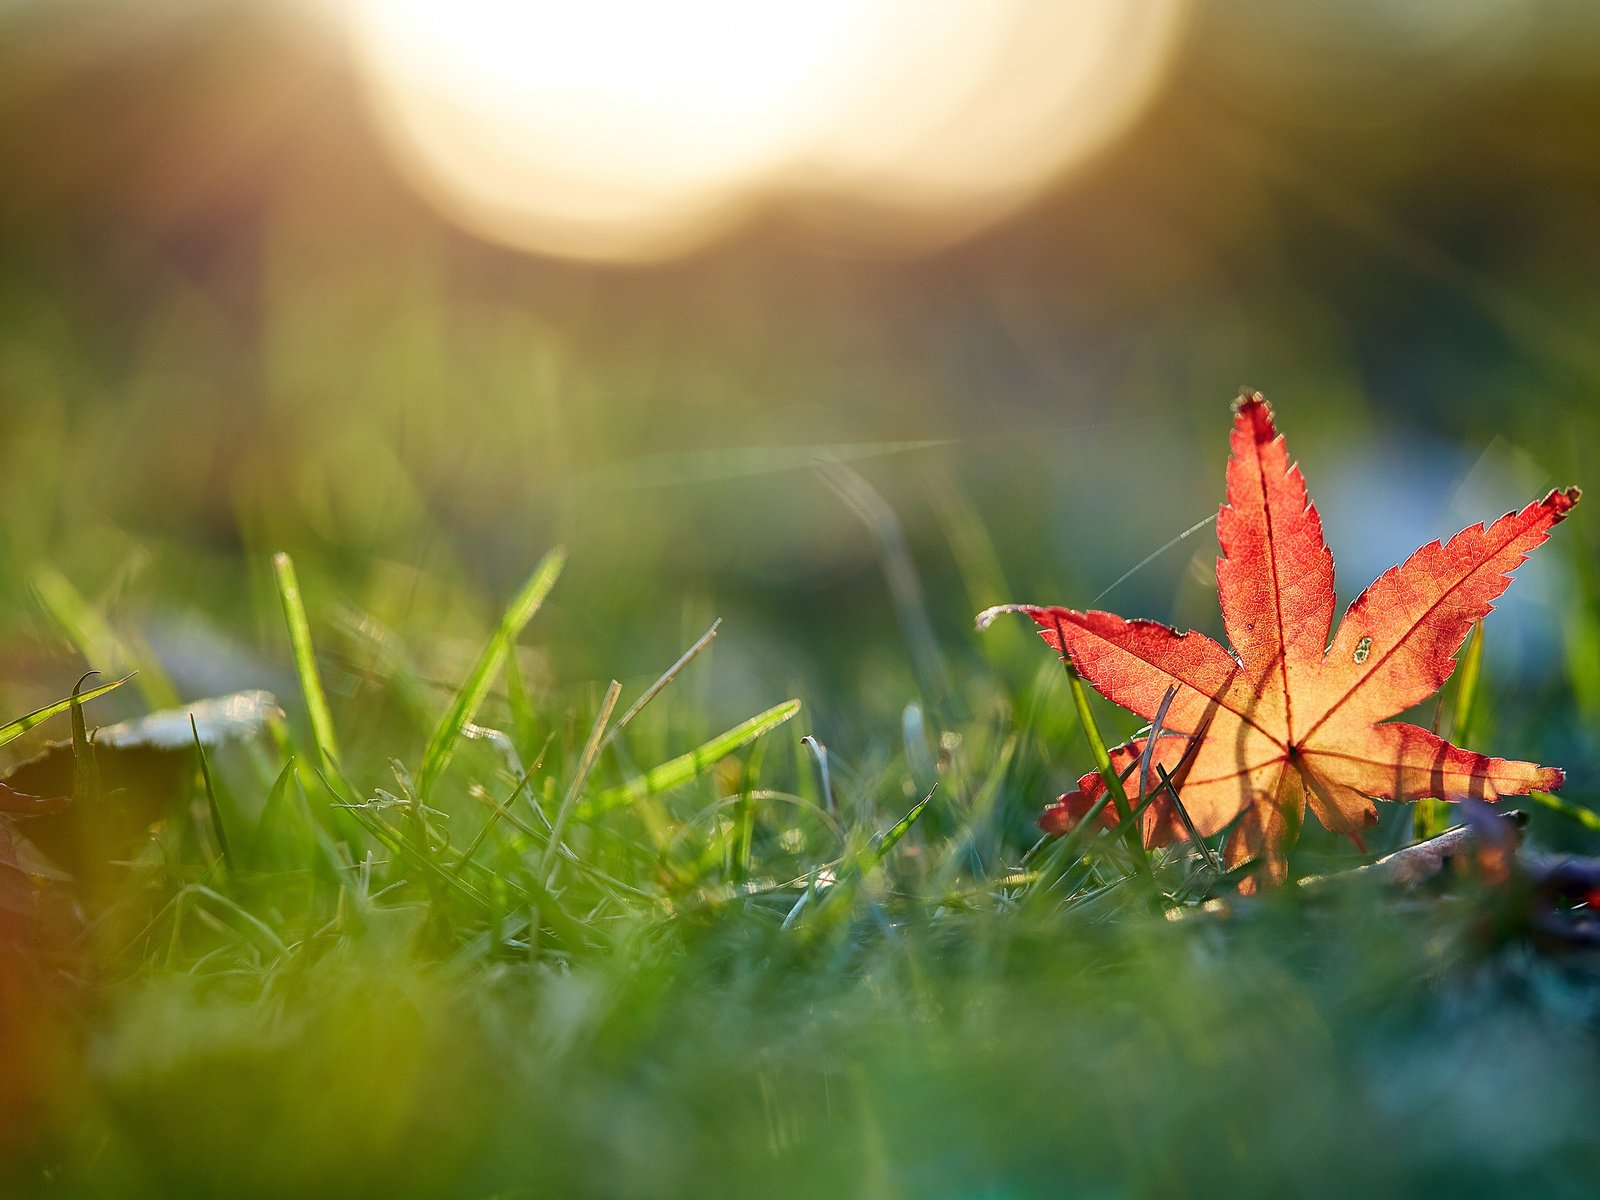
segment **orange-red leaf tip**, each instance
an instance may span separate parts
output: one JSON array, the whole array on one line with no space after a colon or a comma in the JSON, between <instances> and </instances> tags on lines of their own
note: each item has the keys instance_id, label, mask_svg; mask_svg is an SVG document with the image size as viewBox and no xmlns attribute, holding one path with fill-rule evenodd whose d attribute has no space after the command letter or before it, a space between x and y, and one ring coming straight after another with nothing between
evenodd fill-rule
<instances>
[{"instance_id":1,"label":"orange-red leaf tip","mask_svg":"<svg viewBox=\"0 0 1600 1200\"><path fill-rule=\"evenodd\" d=\"M1540 773L1534 790L1553 792L1560 790L1565 782L1565 770L1558 768L1543 768Z\"/></svg>"},{"instance_id":2,"label":"orange-red leaf tip","mask_svg":"<svg viewBox=\"0 0 1600 1200\"><path fill-rule=\"evenodd\" d=\"M1070 793L1046 806L1038 821L1039 828L1048 836L1059 837L1067 833L1077 822L1077 818L1073 815L1069 799Z\"/></svg>"},{"instance_id":3,"label":"orange-red leaf tip","mask_svg":"<svg viewBox=\"0 0 1600 1200\"><path fill-rule=\"evenodd\" d=\"M1581 489L1577 487L1552 490L1542 502L1543 506L1553 510L1557 520L1562 519L1576 504L1581 497Z\"/></svg>"},{"instance_id":4,"label":"orange-red leaf tip","mask_svg":"<svg viewBox=\"0 0 1600 1200\"><path fill-rule=\"evenodd\" d=\"M1255 445L1263 446L1278 439L1278 427L1272 419L1272 407L1261 392L1240 392L1240 396L1234 403L1234 423L1235 453L1242 453L1236 439L1242 435Z\"/></svg>"},{"instance_id":5,"label":"orange-red leaf tip","mask_svg":"<svg viewBox=\"0 0 1600 1200\"><path fill-rule=\"evenodd\" d=\"M1246 389L1233 404L1237 428L1250 430L1255 440L1259 445L1274 440L1277 436L1272 409L1268 401L1260 392Z\"/></svg>"}]
</instances>

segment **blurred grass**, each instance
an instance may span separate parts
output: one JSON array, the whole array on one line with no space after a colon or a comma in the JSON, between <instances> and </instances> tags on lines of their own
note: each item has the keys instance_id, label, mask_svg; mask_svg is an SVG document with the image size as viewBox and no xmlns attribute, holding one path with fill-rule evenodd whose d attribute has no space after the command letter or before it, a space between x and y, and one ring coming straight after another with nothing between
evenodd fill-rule
<instances>
[{"instance_id":1,"label":"blurred grass","mask_svg":"<svg viewBox=\"0 0 1600 1200\"><path fill-rule=\"evenodd\" d=\"M4 1099L27 1110L29 1136L0 1161L8 1195L95 1195L782 1195L1073 1196L1349 1195L1352 1187L1417 1194L1584 1196L1592 1178L1596 979L1494 935L1496 897L1410 903L1360 887L1318 898L1281 895L1224 923L1193 907L1181 921L1150 916L1149 890L1196 896L1212 868L1190 853L1155 855L1153 883L1140 882L1111 836L1064 839L1043 855L1030 852L1038 803L1084 756L1065 681L1049 653L1008 684L1004 645L960 671L960 693L975 715L931 731L909 715L850 754L830 753L831 795L819 794L809 750L770 732L792 703L683 756L690 683L709 651L680 666L613 740L604 736L623 689L549 680L528 690L537 757L495 728L513 714L486 661L509 656L506 624L489 632L462 689L369 717L359 745L343 726L421 685L367 668L355 693L335 685L328 713L349 753L348 781L298 792L292 758L315 760L326 729L206 754L201 809L180 802L114 890L61 926L6 987L9 1032L28 1046L77 1045ZM1355 860L1332 839L1307 836L1301 866L1323 869ZM444 722L464 733L449 763L435 749ZM884 687L919 694L910 662ZM436 773L425 795L411 782L432 753ZM228 831L218 858L198 830ZM1387 823L1405 837L1411 814L1395 810ZM535 620L518 654L544 644Z\"/></svg>"},{"instance_id":2,"label":"blurred grass","mask_svg":"<svg viewBox=\"0 0 1600 1200\"><path fill-rule=\"evenodd\" d=\"M47 562L83 601L44 608L13 583L6 624L12 712L82 668L84 648L108 645L160 667L181 695L268 685L293 709L281 741L214 754L208 818L181 802L83 935L62 935L47 1004L9 998L8 1023L44 1067L17 1071L0 1113L21 1113L3 1171L10 1195L614 1195L1141 1196L1416 1194L1582 1196L1591 1188L1595 994L1589 975L1479 941L1475 906L1408 907L1365 893L1324 912L1287 901L1232 927L1156 921L1115 848L1088 843L1028 858L1038 807L1089 767L1067 680L1024 630L969 631L973 612L1000 599L1085 601L1215 505L1226 397L1140 425L1116 415L1070 436L964 441L855 464L900 525L887 540L806 471L621 491L592 482L583 467L626 454L681 415L620 405L581 440L556 421L593 421L631 365L573 360L528 384L528 345L553 363L572 353L508 320L493 339L439 344L429 286L374 307L412 311L381 336L334 350L278 342L272 372L373 374L348 407L264 386L236 439L213 408L180 433L153 395L143 413L72 399L46 405L3 487L48 498L7 534L19 577ZM1590 528L1581 509L1543 554L1565 565L1544 611L1563 629L1560 658L1497 679L1491 618L1472 711L1473 746L1568 766L1568 805L1593 805L1593 646L1600 644ZM1107 606L1196 624L1215 620L1204 529L1112 591ZM1363 409L1341 437L1290 393L1279 406L1315 489L1340 441L1374 439ZM1591 435L1588 412L1555 410L1537 427L1492 424L1556 474ZM559 536L572 560L532 624L495 625L535 554ZM170 455L217 456L201 485L152 502L136 489ZM718 615L720 635L610 741L608 715L631 706ZM289 545L312 600L286 627L270 564ZM1592 830L1536 806L1536 834L1547 844L1592 848ZM1308 833L1298 864L1319 871L1354 861L1349 848ZM1160 886L1187 896L1204 886L1199 862L1155 862ZM1390 812L1370 846L1389 850L1410 834L1411 813ZM69 446L90 487L65 494L51 484ZM232 870L207 854L206 820L227 828ZM1095 720L1117 741L1133 722L1093 698ZM800 737L827 746L831 801ZM320 676L327 708L302 704L299 685ZM694 435L712 443L736 433L732 417ZM932 632L908 643L905 605Z\"/></svg>"}]
</instances>

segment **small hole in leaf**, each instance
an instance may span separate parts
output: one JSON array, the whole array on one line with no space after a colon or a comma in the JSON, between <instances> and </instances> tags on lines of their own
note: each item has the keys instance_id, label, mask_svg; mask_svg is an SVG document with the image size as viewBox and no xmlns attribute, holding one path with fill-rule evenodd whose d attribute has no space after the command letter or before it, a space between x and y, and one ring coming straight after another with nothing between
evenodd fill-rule
<instances>
[{"instance_id":1,"label":"small hole in leaf","mask_svg":"<svg viewBox=\"0 0 1600 1200\"><path fill-rule=\"evenodd\" d=\"M1363 664L1368 658L1370 653L1372 641L1371 636L1363 636L1356 646L1353 657L1356 664Z\"/></svg>"}]
</instances>

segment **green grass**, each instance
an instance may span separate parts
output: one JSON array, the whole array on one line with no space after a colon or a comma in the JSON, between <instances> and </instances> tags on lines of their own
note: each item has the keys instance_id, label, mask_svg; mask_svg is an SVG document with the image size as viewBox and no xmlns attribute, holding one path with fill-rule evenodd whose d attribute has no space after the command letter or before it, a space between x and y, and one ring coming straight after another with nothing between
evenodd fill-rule
<instances>
[{"instance_id":1,"label":"green grass","mask_svg":"<svg viewBox=\"0 0 1600 1200\"><path fill-rule=\"evenodd\" d=\"M1599 1000L1592 963L1536 953L1490 896L1276 895L1227 922L1195 910L1232 880L1188 850L1139 856L1093 827L1038 845L1037 814L1137 724L1080 688L1021 621L974 633L973 614L1008 600L1092 603L1215 631L1214 514L1228 398L1242 366L1268 390L1332 522L1336 470L1411 428L1337 351L1354 336L1342 323L1282 309L1283 290L1195 284L1113 392L979 413L988 384L944 378L938 358L883 357L828 405L856 351L731 292L704 315L688 301L670 322L611 302L470 294L443 251L397 254L380 226L320 242L312 224L275 235L272 276L234 345L213 302L150 266L152 303L106 334L89 299L41 300L29 265L0 272L0 297L22 332L0 342L0 369L26 411L0 447L1 718L16 759L69 736L67 692L86 669L140 674L82 707L91 726L131 717L166 700L269 687L286 710L252 741L213 746L169 772L96 751L104 813L80 804L58 844L99 854L45 887L31 950L0 960L0 1195L13 1196L908 1197L1589 1196L1600 1146ZM1539 847L1595 852L1600 710L1600 548L1585 503L1525 571L1545 570L1546 670L1509 672L1492 615L1442 699L1438 722L1478 749L1567 766L1568 789L1527 803ZM1429 433L1484 461L1473 474L1521 498L1576 480L1600 430L1592 389L1511 358L1463 376ZM1350 843L1307 829L1293 867L1318 874L1360 862ZM1416 813L1391 805L1367 844L1384 852L1413 837ZM114 817L137 800L160 818L153 834ZM1509 395L1540 397L1537 424L1502 410Z\"/></svg>"},{"instance_id":2,"label":"green grass","mask_svg":"<svg viewBox=\"0 0 1600 1200\"><path fill-rule=\"evenodd\" d=\"M1330 896L1278 895L1224 922L1195 905L1226 882L1193 850L1161 851L1140 871L1116 837L1090 830L1038 847L1030 824L1049 785L1104 749L1099 722L1118 722L1039 650L1032 671L967 658L958 701L968 714L934 731L913 703L893 736L854 756L810 741L800 700L777 704L713 736L695 690L716 626L651 682L574 685L519 666L546 636L538 615L562 563L551 555L535 569L454 683L428 680L392 640L381 659L318 656L338 633L303 602L287 558L278 558L281 659L293 663L309 720L270 727L258 743L202 747L188 800L171 796L151 842L128 846L113 884L71 911L69 885L49 885L33 952L7 976L2 1048L18 1066L0 1092L6 1193L19 1196L261 1195L1091 1197L1402 1194L1582 1196L1591 1186L1600 1075L1595 976L1499 935L1495 896L1410 901L1356 887ZM1352 850L1308 836L1302 868L1355 862ZM1452 711L1491 716L1492 682L1476 675ZM123 760L102 747L103 787L114 796ZM1411 814L1393 811L1388 833L1407 836ZM70 708L66 700L6 729Z\"/></svg>"}]
</instances>

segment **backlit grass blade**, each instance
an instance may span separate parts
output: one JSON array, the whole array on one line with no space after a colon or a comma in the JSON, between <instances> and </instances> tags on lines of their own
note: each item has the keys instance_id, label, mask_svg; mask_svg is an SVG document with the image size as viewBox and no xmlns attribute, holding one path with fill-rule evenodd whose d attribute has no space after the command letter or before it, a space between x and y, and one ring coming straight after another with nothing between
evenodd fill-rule
<instances>
[{"instance_id":1,"label":"backlit grass blade","mask_svg":"<svg viewBox=\"0 0 1600 1200\"><path fill-rule=\"evenodd\" d=\"M73 690L70 706L73 756L73 796L76 803L97 806L101 798L100 779L94 745L89 737L82 711L81 691L84 683L97 672L89 672L79 679Z\"/></svg>"},{"instance_id":2,"label":"backlit grass blade","mask_svg":"<svg viewBox=\"0 0 1600 1200\"><path fill-rule=\"evenodd\" d=\"M291 644L295 667L318 751L325 769L337 774L340 756L325 692L316 664L309 623L293 561L287 553L279 552L273 559L274 574Z\"/></svg>"},{"instance_id":3,"label":"backlit grass blade","mask_svg":"<svg viewBox=\"0 0 1600 1200\"><path fill-rule=\"evenodd\" d=\"M291 754L286 759L268 794L250 846L249 859L252 866L259 869L264 859L265 852L271 847L285 804L288 793L294 782L296 762Z\"/></svg>"},{"instance_id":4,"label":"backlit grass blade","mask_svg":"<svg viewBox=\"0 0 1600 1200\"><path fill-rule=\"evenodd\" d=\"M507 652L503 666L503 675L512 722L513 743L519 756L525 760L535 756L535 749L539 744L539 723L514 644Z\"/></svg>"},{"instance_id":5,"label":"backlit grass blade","mask_svg":"<svg viewBox=\"0 0 1600 1200\"><path fill-rule=\"evenodd\" d=\"M753 717L703 744L695 750L659 765L633 781L601 793L576 809L580 819L588 819L610 810L626 806L650 795L670 790L694 779L723 758L792 718L801 709L801 702L796 698Z\"/></svg>"},{"instance_id":6,"label":"backlit grass blade","mask_svg":"<svg viewBox=\"0 0 1600 1200\"><path fill-rule=\"evenodd\" d=\"M706 632L692 645L644 692L605 735L601 748L609 745L656 696L660 694L693 659L715 639L722 620L718 617Z\"/></svg>"},{"instance_id":7,"label":"backlit grass blade","mask_svg":"<svg viewBox=\"0 0 1600 1200\"><path fill-rule=\"evenodd\" d=\"M1480 619L1473 626L1454 673L1456 683L1450 728L1450 740L1461 747L1468 747L1477 710L1484 648L1484 624ZM1434 798L1422 798L1415 803L1413 813L1413 832L1416 840L1426 840L1445 832L1454 818L1453 807L1445 800ZM1442 694L1439 701L1441 709L1444 701Z\"/></svg>"},{"instance_id":8,"label":"backlit grass blade","mask_svg":"<svg viewBox=\"0 0 1600 1200\"><path fill-rule=\"evenodd\" d=\"M122 678L46 705L10 722L0 726L0 745L6 744L50 718L73 707L103 695L123 685L133 678L134 672Z\"/></svg>"},{"instance_id":9,"label":"backlit grass blade","mask_svg":"<svg viewBox=\"0 0 1600 1200\"><path fill-rule=\"evenodd\" d=\"M1132 814L1122 780L1113 767L1108 750L1093 715L1082 678L1064 654L1062 660L1068 679L1080 724L1099 773L1106 784L1119 820L1119 824L1132 848L1136 867L1141 875L1151 876L1147 853L1137 831L1132 828ZM1059 644L1064 647L1067 643L1058 622L1056 631Z\"/></svg>"},{"instance_id":10,"label":"backlit grass blade","mask_svg":"<svg viewBox=\"0 0 1600 1200\"><path fill-rule=\"evenodd\" d=\"M40 565L32 571L30 581L35 595L57 625L90 663L99 663L113 670L137 668L137 686L152 711L176 707L180 704L178 695L151 649L136 632L117 632L97 608L59 571L48 565Z\"/></svg>"},{"instance_id":11,"label":"backlit grass blade","mask_svg":"<svg viewBox=\"0 0 1600 1200\"><path fill-rule=\"evenodd\" d=\"M599 754L607 728L621 692L621 684L614 680L609 685L577 766L552 826L549 841L541 868L541 874L549 885L553 881L553 872L565 828L577 799Z\"/></svg>"},{"instance_id":12,"label":"backlit grass blade","mask_svg":"<svg viewBox=\"0 0 1600 1200\"><path fill-rule=\"evenodd\" d=\"M825 745L814 736L805 736L799 740L810 754L815 764L818 781L823 807L831 814L838 816L838 808L833 791L828 751Z\"/></svg>"},{"instance_id":13,"label":"backlit grass blade","mask_svg":"<svg viewBox=\"0 0 1600 1200\"><path fill-rule=\"evenodd\" d=\"M952 688L950 672L933 627L924 592L909 549L902 521L889 503L861 475L840 463L823 461L816 466L823 479L872 534L880 562L908 647L928 714L940 720Z\"/></svg>"},{"instance_id":14,"label":"backlit grass blade","mask_svg":"<svg viewBox=\"0 0 1600 1200\"><path fill-rule=\"evenodd\" d=\"M1201 834L1183 802L1171 776L1162 764L1155 764L1162 788L1170 799L1174 808L1187 830L1191 844L1200 850L1208 866L1214 871L1221 872L1221 866L1212 849Z\"/></svg>"},{"instance_id":15,"label":"backlit grass blade","mask_svg":"<svg viewBox=\"0 0 1600 1200\"><path fill-rule=\"evenodd\" d=\"M1480 620L1475 623L1455 673L1457 684L1450 739L1458 745L1469 745L1478 709L1481 674L1484 651L1484 623Z\"/></svg>"},{"instance_id":16,"label":"backlit grass blade","mask_svg":"<svg viewBox=\"0 0 1600 1200\"><path fill-rule=\"evenodd\" d=\"M417 787L418 798L425 801L431 789L450 761L464 729L473 719L517 637L540 608L559 577L565 561L565 549L557 546L544 556L506 610L494 632L433 733L424 752Z\"/></svg>"},{"instance_id":17,"label":"backlit grass blade","mask_svg":"<svg viewBox=\"0 0 1600 1200\"><path fill-rule=\"evenodd\" d=\"M1138 795L1143 796L1146 792L1150 775L1150 766L1155 748L1163 733L1165 716L1179 689L1175 683L1165 693L1152 722L1139 763L1139 768L1136 782Z\"/></svg>"},{"instance_id":18,"label":"backlit grass blade","mask_svg":"<svg viewBox=\"0 0 1600 1200\"><path fill-rule=\"evenodd\" d=\"M825 903L835 909L840 902L833 899L840 895L853 896L871 872L880 865L898 843L925 813L936 791L938 785L889 829L873 837L862 849L848 860L848 867L838 873L837 879L823 887L819 872L808 877L806 890L791 908L782 923L784 929L792 928L809 906L813 913Z\"/></svg>"},{"instance_id":19,"label":"backlit grass blade","mask_svg":"<svg viewBox=\"0 0 1600 1200\"><path fill-rule=\"evenodd\" d=\"M1129 800L1121 779L1113 768L1105 742L1098 728L1088 701L1087 692L1077 671L1067 663L1067 670L1074 702L1085 738L1098 771L1106 784L1120 823L1128 821L1131 816Z\"/></svg>"},{"instance_id":20,"label":"backlit grass blade","mask_svg":"<svg viewBox=\"0 0 1600 1200\"><path fill-rule=\"evenodd\" d=\"M190 721L194 744L198 755L202 779L214 832L225 870L230 877L236 874L236 865L233 860L209 762L195 719L191 713Z\"/></svg>"},{"instance_id":21,"label":"backlit grass blade","mask_svg":"<svg viewBox=\"0 0 1600 1200\"><path fill-rule=\"evenodd\" d=\"M863 856L862 868L863 872L870 870L884 860L894 847L910 830L922 816L932 800L935 792L931 791L898 821L879 837Z\"/></svg>"},{"instance_id":22,"label":"backlit grass blade","mask_svg":"<svg viewBox=\"0 0 1600 1200\"><path fill-rule=\"evenodd\" d=\"M1061 889L1068 875L1092 850L1092 844L1102 832L1099 822L1106 807L1111 803L1112 794L1108 788L1090 807L1071 831L1059 838L1047 838L1036 844L1023 858L1024 865L1039 859L1039 868L1029 885L1029 896L1037 900ZM1130 762L1118 778L1125 781L1138 767L1138 762Z\"/></svg>"},{"instance_id":23,"label":"backlit grass blade","mask_svg":"<svg viewBox=\"0 0 1600 1200\"><path fill-rule=\"evenodd\" d=\"M1536 791L1526 794L1529 800L1591 831L1600 832L1600 813L1568 802L1552 794Z\"/></svg>"}]
</instances>

